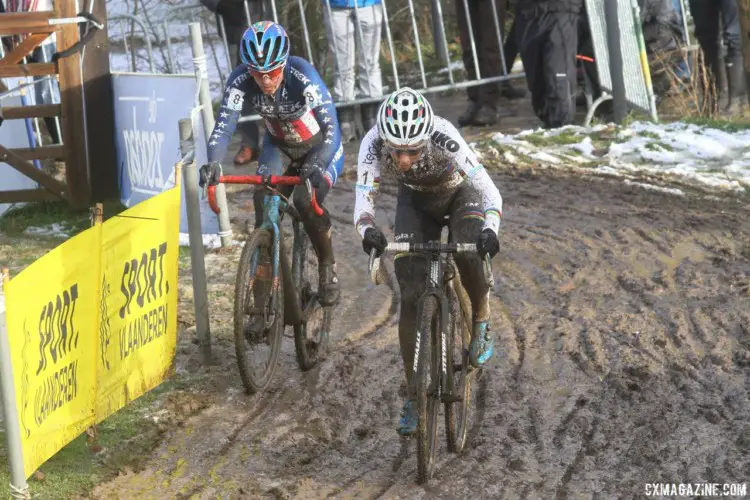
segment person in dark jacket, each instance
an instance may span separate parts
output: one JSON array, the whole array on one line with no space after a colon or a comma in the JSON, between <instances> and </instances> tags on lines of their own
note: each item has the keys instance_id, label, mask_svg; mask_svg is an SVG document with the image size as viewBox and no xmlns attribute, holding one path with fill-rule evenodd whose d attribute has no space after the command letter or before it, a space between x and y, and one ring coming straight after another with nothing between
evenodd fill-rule
<instances>
[{"instance_id":1,"label":"person in dark jacket","mask_svg":"<svg viewBox=\"0 0 750 500\"><path fill-rule=\"evenodd\" d=\"M235 67L240 64L239 53L239 45L245 31L249 25L244 6L244 0L201 0L202 4L213 12L222 17L225 27L231 67ZM257 122L243 122L237 127L242 139L241 146L234 158L235 165L244 165L258 158L259 154L259 132ZM260 21L263 14L263 7L260 0L248 0L248 8L252 22ZM246 116L250 114L250 108L242 110L242 114Z\"/></svg>"},{"instance_id":2,"label":"person in dark jacket","mask_svg":"<svg viewBox=\"0 0 750 500\"><path fill-rule=\"evenodd\" d=\"M712 107L717 105L721 89L721 85L717 83L717 76L721 74L721 56L719 38L721 34L726 50L726 56L724 60L728 88L726 105L722 111L730 113L739 111L746 96L746 86L743 61L737 0L690 0L689 5L695 26L695 34L703 52L712 88L707 91L713 103ZM720 18L723 28L720 33Z\"/></svg>"},{"instance_id":3,"label":"person in dark jacket","mask_svg":"<svg viewBox=\"0 0 750 500\"><path fill-rule=\"evenodd\" d=\"M516 32L529 89L532 95L532 103L535 113L542 121L547 128L556 128L572 123L575 113L575 96L577 85L576 54L577 48L579 15L583 5L583 0L527 0L516 3Z\"/></svg>"},{"instance_id":4,"label":"person in dark jacket","mask_svg":"<svg viewBox=\"0 0 750 500\"><path fill-rule=\"evenodd\" d=\"M467 0L465 7L463 0L455 1L464 66L469 80L477 80L476 67L471 42L473 37L480 77L485 78L503 75L502 59L500 51L506 48L499 46L495 13L502 35L505 35L505 24L507 0L471 0ZM472 125L483 126L496 124L498 114L498 99L502 95L508 98L523 97L507 82L501 83L489 83L477 86L468 87L469 107L458 119L459 126ZM511 42L508 53L512 53L513 60L517 55ZM506 60L508 73L512 65L512 60ZM492 4L495 1L494 12Z\"/></svg>"}]
</instances>

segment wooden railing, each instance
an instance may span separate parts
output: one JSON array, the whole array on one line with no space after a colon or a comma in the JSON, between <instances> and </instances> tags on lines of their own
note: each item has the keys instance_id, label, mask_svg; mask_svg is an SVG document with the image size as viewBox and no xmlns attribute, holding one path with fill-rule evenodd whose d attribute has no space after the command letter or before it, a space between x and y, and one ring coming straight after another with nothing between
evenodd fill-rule
<instances>
[{"instance_id":1,"label":"wooden railing","mask_svg":"<svg viewBox=\"0 0 750 500\"><path fill-rule=\"evenodd\" d=\"M77 52L53 62L24 64L23 59L44 42L51 34L56 33L57 49L61 51L69 48L79 41L78 23L54 24L49 20L76 17L73 1L60 1L53 12L41 12L0 14L0 36L21 35L21 40L0 61L0 78L53 75L57 77L60 89L61 103L14 107L3 107L3 115L5 120L60 116L63 145L55 145L32 148L7 148L0 145L0 160L39 184L40 188L9 191L0 191L0 203L62 199L67 201L75 208L87 208L91 202L91 190L86 155L87 150L82 92L81 55ZM49 174L36 168L31 162L43 159L56 159L65 162L65 183L61 182Z\"/></svg>"}]
</instances>

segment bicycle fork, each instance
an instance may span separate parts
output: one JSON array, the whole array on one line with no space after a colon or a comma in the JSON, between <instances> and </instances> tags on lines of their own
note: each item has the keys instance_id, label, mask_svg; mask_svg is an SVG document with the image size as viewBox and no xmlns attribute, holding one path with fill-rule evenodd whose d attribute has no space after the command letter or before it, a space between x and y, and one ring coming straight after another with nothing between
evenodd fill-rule
<instances>
[{"instance_id":1,"label":"bicycle fork","mask_svg":"<svg viewBox=\"0 0 750 500\"><path fill-rule=\"evenodd\" d=\"M438 365L439 375L436 379L432 380L432 385L429 396L440 399L444 403L453 403L462 399L454 394L453 370L453 336L447 331L450 327L449 308L449 301L442 289L443 281L442 277L443 272L441 259L436 255L430 261L427 282L427 289L418 302L417 318L422 318L425 300L430 295L435 297L438 309L437 328L432 328L427 332L422 332L417 328L413 368L414 377L417 375L422 335L431 335L433 353L438 352L440 356ZM451 356L451 369L448 371L448 352ZM433 356L432 361L436 361Z\"/></svg>"}]
</instances>

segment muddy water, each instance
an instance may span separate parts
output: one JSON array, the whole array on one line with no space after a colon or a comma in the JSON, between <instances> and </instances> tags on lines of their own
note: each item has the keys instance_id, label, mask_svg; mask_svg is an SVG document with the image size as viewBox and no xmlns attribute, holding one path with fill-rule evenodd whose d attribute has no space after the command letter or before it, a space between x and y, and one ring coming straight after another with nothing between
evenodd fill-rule
<instances>
[{"instance_id":1,"label":"muddy water","mask_svg":"<svg viewBox=\"0 0 750 500\"><path fill-rule=\"evenodd\" d=\"M414 442L396 435L403 386L396 326L398 297L386 286L372 287L367 280L365 256L350 221L353 198L351 177L343 179L327 202L337 215L334 230L343 293L332 334L333 352L320 367L302 374L296 366L292 339L286 339L274 385L266 394L249 397L242 394L231 342L231 282L238 251L209 254L211 289L227 292L215 300L212 321L218 365L202 371L212 384L201 389L211 405L168 434L142 471L122 476L96 490L96 498L360 498L365 499L640 498L647 482L744 482L750 480L750 406L748 399L750 361L750 211L746 201L680 197L645 191L610 180L498 169L494 177L506 200L500 253L494 260L493 326L497 339L497 353L477 385L468 449L461 455L447 454L443 437L435 478L423 487L415 485L416 461ZM394 214L393 187L386 185L379 201L381 222L390 230ZM248 191L231 193L237 228L245 223L239 209L251 199ZM195 346L182 336L178 368L189 369ZM180 301L188 316L187 294Z\"/></svg>"}]
</instances>

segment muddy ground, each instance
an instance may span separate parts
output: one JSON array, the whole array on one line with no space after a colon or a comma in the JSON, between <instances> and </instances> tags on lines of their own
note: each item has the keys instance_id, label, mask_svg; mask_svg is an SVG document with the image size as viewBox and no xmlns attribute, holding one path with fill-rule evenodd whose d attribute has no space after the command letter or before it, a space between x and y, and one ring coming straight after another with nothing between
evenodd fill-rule
<instances>
[{"instance_id":1,"label":"muddy ground","mask_svg":"<svg viewBox=\"0 0 750 500\"><path fill-rule=\"evenodd\" d=\"M267 498L456 499L641 498L647 482L745 482L750 480L750 288L750 206L745 198L675 196L624 185L616 180L493 165L493 176L505 199L500 253L494 260L493 326L497 336L497 353L478 384L468 448L461 456L446 453L443 435L435 478L423 487L416 485L415 441L397 436L395 429L401 408L402 372L397 335L397 294L385 286L374 288L367 280L366 259L350 220L354 198L352 175L341 180L327 202L335 214L334 236L344 297L334 320L332 353L322 365L304 374L297 368L292 338L285 338L279 369L268 393L249 397L242 392L232 344L231 315L234 275L239 248L208 254L215 366L200 367L190 329L181 333L176 376L199 377L194 390L208 407L168 432L143 470L125 474L95 490L95 498ZM230 193L236 229L244 228L251 193L241 190ZM189 269L181 269L180 321L192 325ZM386 185L378 203L381 221L390 229L394 215L393 188ZM528 115L506 120L504 129L529 125ZM455 109L444 103L437 111L455 118ZM348 147L350 165L356 148Z\"/></svg>"}]
</instances>

